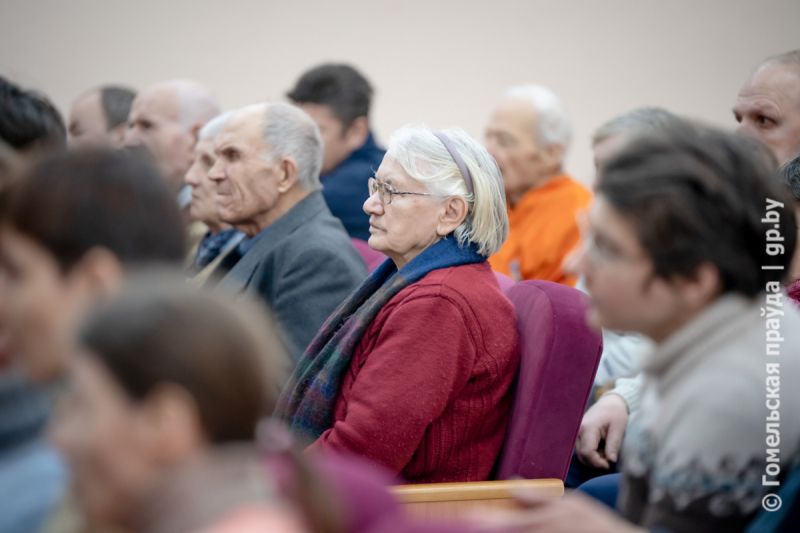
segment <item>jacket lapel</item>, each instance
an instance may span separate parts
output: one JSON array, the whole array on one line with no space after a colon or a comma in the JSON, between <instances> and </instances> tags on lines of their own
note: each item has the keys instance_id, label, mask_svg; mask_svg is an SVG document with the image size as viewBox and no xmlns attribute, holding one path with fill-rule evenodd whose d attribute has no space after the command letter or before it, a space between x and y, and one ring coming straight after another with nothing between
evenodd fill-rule
<instances>
[{"instance_id":1,"label":"jacket lapel","mask_svg":"<svg viewBox=\"0 0 800 533\"><path fill-rule=\"evenodd\" d=\"M244 255L220 282L218 287L234 293L241 293L247 289L254 274L263 260L271 254L276 246L299 227L326 208L326 203L320 191L315 191L299 202L288 212L266 229L266 234Z\"/></svg>"}]
</instances>

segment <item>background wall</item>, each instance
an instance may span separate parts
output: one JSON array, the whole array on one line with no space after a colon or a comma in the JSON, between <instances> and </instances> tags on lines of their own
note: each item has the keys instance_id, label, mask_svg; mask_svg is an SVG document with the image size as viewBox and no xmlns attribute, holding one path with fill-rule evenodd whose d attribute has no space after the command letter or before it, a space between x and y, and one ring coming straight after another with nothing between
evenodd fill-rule
<instances>
[{"instance_id":1,"label":"background wall","mask_svg":"<svg viewBox=\"0 0 800 533\"><path fill-rule=\"evenodd\" d=\"M767 55L800 48L800 0L583 0L292 0L288 1L250 0L2 0L0 7L0 73L25 86L44 91L65 114L75 97L89 87L110 82L141 88L158 81L180 77L196 79L214 90L226 108L282 97L304 70L325 61L348 61L363 71L376 89L372 120L379 140L385 140L395 128L412 121L423 121L434 127L460 125L480 140L489 112L508 86L535 81L549 87L563 99L575 122L575 139L567 169L587 184L593 179L589 138L595 127L617 114L644 104L658 105L726 127L735 126L730 109L749 72Z\"/></svg>"}]
</instances>

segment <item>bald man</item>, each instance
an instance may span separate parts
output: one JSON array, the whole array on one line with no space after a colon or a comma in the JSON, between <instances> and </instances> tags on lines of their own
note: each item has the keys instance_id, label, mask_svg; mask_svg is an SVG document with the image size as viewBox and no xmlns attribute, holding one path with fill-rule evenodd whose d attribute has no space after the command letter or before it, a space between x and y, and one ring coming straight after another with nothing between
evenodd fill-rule
<instances>
[{"instance_id":1,"label":"bald man","mask_svg":"<svg viewBox=\"0 0 800 533\"><path fill-rule=\"evenodd\" d=\"M800 152L800 49L767 58L755 71L739 92L733 111L736 119L739 123L738 132L761 140L771 149L781 165L789 161Z\"/></svg>"},{"instance_id":2,"label":"bald man","mask_svg":"<svg viewBox=\"0 0 800 533\"><path fill-rule=\"evenodd\" d=\"M68 143L71 148L90 146L108 146L117 148L123 145L127 121L132 102L136 94L133 90L124 87L110 86L105 86L92 89L80 95L71 108L68 123Z\"/></svg>"},{"instance_id":3,"label":"bald man","mask_svg":"<svg viewBox=\"0 0 800 533\"><path fill-rule=\"evenodd\" d=\"M176 192L182 190L184 177L194 159L193 150L198 138L199 130L210 120L221 113L221 108L208 89L195 82L187 80L174 80L154 85L138 93L131 106L124 143L126 147L144 146L153 156L158 164L164 177L173 185ZM189 195L185 200L187 205L190 199Z\"/></svg>"}]
</instances>

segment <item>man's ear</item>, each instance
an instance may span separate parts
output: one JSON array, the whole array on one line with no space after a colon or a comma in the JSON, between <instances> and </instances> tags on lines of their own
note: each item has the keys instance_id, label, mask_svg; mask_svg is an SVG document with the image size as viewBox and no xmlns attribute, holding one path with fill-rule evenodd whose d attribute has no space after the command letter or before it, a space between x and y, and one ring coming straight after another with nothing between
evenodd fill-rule
<instances>
[{"instance_id":1,"label":"man's ear","mask_svg":"<svg viewBox=\"0 0 800 533\"><path fill-rule=\"evenodd\" d=\"M445 236L456 230L463 222L467 215L469 206L467 201L463 197L455 196L447 199L442 203L443 210L437 226L437 234L441 236Z\"/></svg>"},{"instance_id":2,"label":"man's ear","mask_svg":"<svg viewBox=\"0 0 800 533\"><path fill-rule=\"evenodd\" d=\"M684 301L692 308L699 308L705 306L716 298L722 292L722 283L718 268L712 263L707 261L700 264L697 269L693 278L689 279L683 278L679 280L680 289L683 295Z\"/></svg>"},{"instance_id":3,"label":"man's ear","mask_svg":"<svg viewBox=\"0 0 800 533\"><path fill-rule=\"evenodd\" d=\"M345 138L345 143L349 151L354 151L360 148L366 141L369 135L369 122L366 116L362 116L355 119L351 125L347 129L344 134Z\"/></svg>"},{"instance_id":4,"label":"man's ear","mask_svg":"<svg viewBox=\"0 0 800 533\"><path fill-rule=\"evenodd\" d=\"M539 154L541 163L541 168L551 175L554 175L562 172L563 162L563 158L565 153L563 145L560 143L554 143L549 145L542 147Z\"/></svg>"},{"instance_id":5,"label":"man's ear","mask_svg":"<svg viewBox=\"0 0 800 533\"><path fill-rule=\"evenodd\" d=\"M278 191L282 194L290 190L296 184L298 176L298 164L292 157L284 157L279 164Z\"/></svg>"},{"instance_id":6,"label":"man's ear","mask_svg":"<svg viewBox=\"0 0 800 533\"><path fill-rule=\"evenodd\" d=\"M194 157L194 149L199 139L199 132L204 125L197 123L190 128L189 133L191 137L191 143L189 149L192 153L192 157Z\"/></svg>"},{"instance_id":7,"label":"man's ear","mask_svg":"<svg viewBox=\"0 0 800 533\"><path fill-rule=\"evenodd\" d=\"M124 138L128 123L124 122L115 127L108 132L111 146L115 148L122 148L124 143Z\"/></svg>"}]
</instances>

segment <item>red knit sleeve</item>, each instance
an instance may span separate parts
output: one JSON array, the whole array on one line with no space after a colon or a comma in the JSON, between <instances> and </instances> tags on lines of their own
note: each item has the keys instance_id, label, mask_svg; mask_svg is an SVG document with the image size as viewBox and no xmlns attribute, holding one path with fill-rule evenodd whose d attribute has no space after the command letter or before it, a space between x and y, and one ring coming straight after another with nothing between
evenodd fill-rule
<instances>
[{"instance_id":1,"label":"red knit sleeve","mask_svg":"<svg viewBox=\"0 0 800 533\"><path fill-rule=\"evenodd\" d=\"M476 357L476 351L461 309L445 297L432 295L403 302L387 318L372 349L352 386L345 418L321 435L312 447L358 454L369 458L399 473L410 460L420 444L427 427L442 414L445 408L467 383Z\"/></svg>"}]
</instances>

